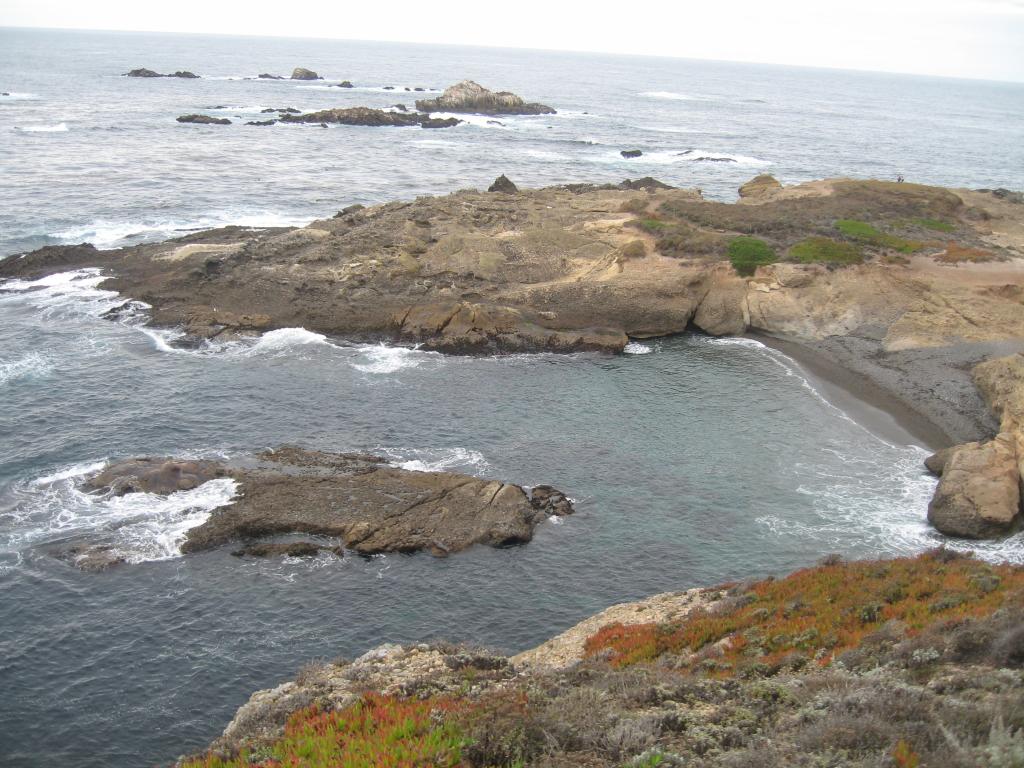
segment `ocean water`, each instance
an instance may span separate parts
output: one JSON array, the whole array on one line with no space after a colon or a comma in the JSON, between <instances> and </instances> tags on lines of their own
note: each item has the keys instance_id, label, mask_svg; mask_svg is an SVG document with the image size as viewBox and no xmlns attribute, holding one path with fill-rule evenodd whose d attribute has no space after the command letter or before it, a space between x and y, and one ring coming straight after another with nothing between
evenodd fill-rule
<instances>
[{"instance_id":1,"label":"ocean water","mask_svg":"<svg viewBox=\"0 0 1024 768\"><path fill-rule=\"evenodd\" d=\"M531 646L613 602L735 578L781 573L833 552L854 556L911 554L944 541L924 523L934 481L921 468L925 447L878 434L828 401L793 361L755 341L689 335L630 344L624 355L528 355L470 358L329 338L297 328L272 331L257 339L180 350L170 344L177 332L143 327L144 312L116 323L100 316L124 299L102 288L102 275L87 270L0 285L0 717L0 765L130 766L163 764L210 741L253 690L288 680L307 659L352 656L384 641L465 640L513 651ZM487 184L502 171L523 185L655 175L727 200L741 181L766 169L787 182L836 174L891 176L955 185L1024 187L1023 94L1020 86L680 61L337 42L0 30L0 111L0 247L5 254L53 243L91 241L105 248L221 223L299 223L354 202L371 202ZM540 526L530 545L506 549L475 548L442 561L426 555L240 561L223 550L182 557L177 550L186 531L236 492L231 481L216 481L186 493L105 500L82 494L76 482L109 460L136 455L232 456L289 441L330 450L375 451L410 469L460 471L527 484L552 483L577 500L577 515ZM452 130L180 126L173 117L193 110L255 119L263 106L384 105L412 99L383 85L438 88L465 76L556 106L560 116L479 121ZM132 562L103 573L81 573L49 552L81 539L106 541ZM361 86L353 91L240 78L302 65ZM127 80L117 74L139 66L201 73L203 81ZM1019 537L980 546L984 557L1024 562L1024 547ZM696 163L680 154L690 149L737 159L735 163ZM641 163L616 157L623 148L642 148Z\"/></svg>"}]
</instances>

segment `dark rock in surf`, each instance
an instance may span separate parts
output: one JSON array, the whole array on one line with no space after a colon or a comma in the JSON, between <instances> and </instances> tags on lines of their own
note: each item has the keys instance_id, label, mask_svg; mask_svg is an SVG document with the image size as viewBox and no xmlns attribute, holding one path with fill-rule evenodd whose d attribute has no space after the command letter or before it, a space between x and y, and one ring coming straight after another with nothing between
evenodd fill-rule
<instances>
[{"instance_id":1,"label":"dark rock in surf","mask_svg":"<svg viewBox=\"0 0 1024 768\"><path fill-rule=\"evenodd\" d=\"M401 112L408 112L408 111L407 107L403 104L398 103L400 104L395 104L394 103L393 108L398 110Z\"/></svg>"},{"instance_id":2,"label":"dark rock in surf","mask_svg":"<svg viewBox=\"0 0 1024 768\"><path fill-rule=\"evenodd\" d=\"M257 79L274 80L282 80L287 79L282 76L266 73L262 73L258 75Z\"/></svg>"},{"instance_id":3,"label":"dark rock in surf","mask_svg":"<svg viewBox=\"0 0 1024 768\"><path fill-rule=\"evenodd\" d=\"M119 496L129 493L147 493L166 495L179 491L190 490L209 480L225 476L224 468L217 462L202 460L178 460L167 458L139 458L110 465L85 483L86 489Z\"/></svg>"},{"instance_id":4,"label":"dark rock in surf","mask_svg":"<svg viewBox=\"0 0 1024 768\"><path fill-rule=\"evenodd\" d=\"M302 67L298 67L294 69L290 79L295 80L301 80L305 81L318 80L323 79L316 72Z\"/></svg>"},{"instance_id":5,"label":"dark rock in surf","mask_svg":"<svg viewBox=\"0 0 1024 768\"><path fill-rule=\"evenodd\" d=\"M414 87L413 90L415 92L424 92L426 89L422 87Z\"/></svg>"},{"instance_id":6,"label":"dark rock in surf","mask_svg":"<svg viewBox=\"0 0 1024 768\"><path fill-rule=\"evenodd\" d=\"M555 114L555 110L549 106L537 103L528 103L518 95L508 92L493 92L473 81L464 80L446 89L440 97L433 99L416 101L416 109L425 112L451 112L496 115L507 114L524 115Z\"/></svg>"},{"instance_id":7,"label":"dark rock in surf","mask_svg":"<svg viewBox=\"0 0 1024 768\"><path fill-rule=\"evenodd\" d=\"M705 162L728 163L733 163L737 162L734 158L724 157L699 156L693 159L693 162Z\"/></svg>"},{"instance_id":8,"label":"dark rock in surf","mask_svg":"<svg viewBox=\"0 0 1024 768\"><path fill-rule=\"evenodd\" d=\"M514 194L518 192L516 185L503 174L496 179L488 189L488 192L493 192L509 194Z\"/></svg>"},{"instance_id":9,"label":"dark rock in surf","mask_svg":"<svg viewBox=\"0 0 1024 768\"><path fill-rule=\"evenodd\" d=\"M640 150L635 149L633 150L624 150L620 152L621 156L625 158L634 158L642 156L643 152Z\"/></svg>"},{"instance_id":10,"label":"dark rock in surf","mask_svg":"<svg viewBox=\"0 0 1024 768\"><path fill-rule=\"evenodd\" d=\"M199 79L201 77L189 71L177 71L172 74L166 76L171 77L185 79Z\"/></svg>"},{"instance_id":11,"label":"dark rock in surf","mask_svg":"<svg viewBox=\"0 0 1024 768\"><path fill-rule=\"evenodd\" d=\"M276 124L279 121L275 120L264 120L262 121L250 121L246 123L246 125L255 126L268 126Z\"/></svg>"},{"instance_id":12,"label":"dark rock in surf","mask_svg":"<svg viewBox=\"0 0 1024 768\"><path fill-rule=\"evenodd\" d=\"M395 87L393 86L384 86L383 89L388 91L395 90Z\"/></svg>"},{"instance_id":13,"label":"dark rock in surf","mask_svg":"<svg viewBox=\"0 0 1024 768\"><path fill-rule=\"evenodd\" d=\"M380 127L384 126L405 127L418 125L424 128L447 128L458 124L462 121L455 118L437 119L421 114L392 112L364 107L330 109L299 115L283 115L280 121L298 123L330 123L346 125Z\"/></svg>"},{"instance_id":14,"label":"dark rock in surf","mask_svg":"<svg viewBox=\"0 0 1024 768\"><path fill-rule=\"evenodd\" d=\"M180 116L175 120L180 123L200 124L209 125L228 125L232 124L232 120L225 118L220 118L199 114L192 114Z\"/></svg>"},{"instance_id":15,"label":"dark rock in surf","mask_svg":"<svg viewBox=\"0 0 1024 768\"><path fill-rule=\"evenodd\" d=\"M149 69L144 68L140 68L129 71L122 76L137 78L155 78L164 77L161 74Z\"/></svg>"}]
</instances>

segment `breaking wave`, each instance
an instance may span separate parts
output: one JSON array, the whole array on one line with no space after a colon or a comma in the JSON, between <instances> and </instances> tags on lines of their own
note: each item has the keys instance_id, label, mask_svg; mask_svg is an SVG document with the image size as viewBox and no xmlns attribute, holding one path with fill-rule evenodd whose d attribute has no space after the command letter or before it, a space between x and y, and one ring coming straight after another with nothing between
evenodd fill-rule
<instances>
[{"instance_id":1,"label":"breaking wave","mask_svg":"<svg viewBox=\"0 0 1024 768\"><path fill-rule=\"evenodd\" d=\"M59 469L52 473L23 484L15 490L17 502L12 510L4 515L6 534L1 548L9 552L19 552L29 547L52 546L59 552L60 548L74 545L102 547L112 555L131 563L170 559L181 555L180 547L190 529L204 523L215 509L232 503L238 490L236 481L229 479L211 480L191 490L162 495L147 493L129 493L119 497L85 492L79 488L81 481L104 467L106 462L89 462Z\"/></svg>"},{"instance_id":2,"label":"breaking wave","mask_svg":"<svg viewBox=\"0 0 1024 768\"><path fill-rule=\"evenodd\" d=\"M64 132L70 131L67 124L62 122L54 125L26 126L15 126L14 130L19 132L28 133L41 133Z\"/></svg>"}]
</instances>

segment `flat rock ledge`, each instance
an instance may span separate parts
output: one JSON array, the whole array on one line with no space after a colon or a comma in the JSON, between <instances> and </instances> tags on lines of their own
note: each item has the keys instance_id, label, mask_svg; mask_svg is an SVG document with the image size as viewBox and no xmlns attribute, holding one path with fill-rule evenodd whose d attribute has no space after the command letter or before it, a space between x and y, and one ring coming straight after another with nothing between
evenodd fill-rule
<instances>
[{"instance_id":1,"label":"flat rock ledge","mask_svg":"<svg viewBox=\"0 0 1024 768\"><path fill-rule=\"evenodd\" d=\"M530 542L535 526L549 517L572 514L572 504L565 495L549 486L537 486L530 492L518 485L447 472L420 472L393 467L383 458L361 454L320 452L290 445L233 462L185 461L168 458L132 459L111 465L85 483L86 490L115 495L138 492L165 494L190 489L215 478L232 478L238 483L238 495L232 503L213 511L207 521L188 531L182 553L205 551L235 541L243 545L232 554L261 556L280 555L312 555L322 550L339 552L342 547L363 554L426 551L441 557L479 543L497 547ZM315 541L272 541L276 537L305 534L319 538ZM336 540L325 544L323 536Z\"/></svg>"}]
</instances>

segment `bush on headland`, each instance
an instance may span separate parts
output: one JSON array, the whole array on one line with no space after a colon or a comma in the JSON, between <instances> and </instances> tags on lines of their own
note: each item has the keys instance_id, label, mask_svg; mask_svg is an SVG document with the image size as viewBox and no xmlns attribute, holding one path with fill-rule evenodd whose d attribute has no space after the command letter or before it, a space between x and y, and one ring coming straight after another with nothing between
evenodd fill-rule
<instances>
[{"instance_id":1,"label":"bush on headland","mask_svg":"<svg viewBox=\"0 0 1024 768\"><path fill-rule=\"evenodd\" d=\"M731 263L738 274L745 276L753 275L758 266L770 264L776 262L776 254L767 243L762 240L747 236L734 237L729 243L728 254Z\"/></svg>"},{"instance_id":2,"label":"bush on headland","mask_svg":"<svg viewBox=\"0 0 1024 768\"><path fill-rule=\"evenodd\" d=\"M789 252L790 257L802 263L820 263L842 265L862 263L864 259L862 249L854 244L823 237L811 237L793 245Z\"/></svg>"}]
</instances>

